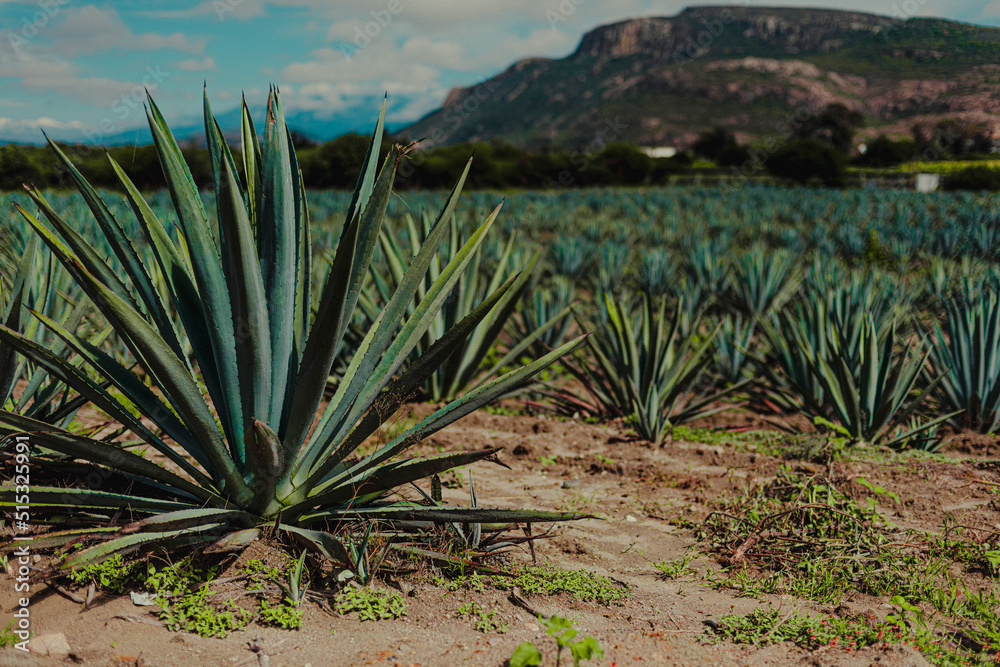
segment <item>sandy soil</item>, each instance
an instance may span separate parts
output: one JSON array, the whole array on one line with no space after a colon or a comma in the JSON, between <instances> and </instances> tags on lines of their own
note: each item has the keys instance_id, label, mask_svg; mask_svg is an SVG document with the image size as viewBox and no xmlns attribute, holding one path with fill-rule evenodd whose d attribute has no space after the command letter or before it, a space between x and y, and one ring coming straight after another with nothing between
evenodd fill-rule
<instances>
[{"instance_id":1,"label":"sandy soil","mask_svg":"<svg viewBox=\"0 0 1000 667\"><path fill-rule=\"evenodd\" d=\"M731 592L710 590L690 577L667 581L652 564L681 557L695 542L693 531L673 525L680 516L697 523L710 512L716 499L773 475L784 461L725 442L714 445L675 441L659 449L635 440L619 425L594 425L542 416L503 416L477 412L421 444L424 452L504 446L502 459L510 469L484 462L471 468L481 506L575 510L600 517L556 526L552 537L535 542L538 562L568 569L585 569L628 584L632 598L622 606L603 607L564 596L529 598L537 612L571 617L582 633L594 636L607 651L601 665L928 665L914 649L895 647L849 654L837 649L808 653L790 644L761 647L704 642L705 620L731 613L748 613L761 604L826 613L889 613L884 600L857 597L836 608L778 595L761 600L736 597ZM174 666L191 665L384 665L389 666L502 665L521 642L531 641L550 655L554 646L530 612L512 603L506 591L448 591L432 584L428 573L374 585L397 585L406 596L408 616L402 620L361 623L354 614L342 617L308 603L302 630L293 631L252 626L223 640L167 631L149 607L135 607L127 596L100 595L90 610L39 584L33 591L31 615L34 634L64 633L71 655L61 660L0 650L0 665L58 664ZM1000 501L990 485L975 480L1000 481L1000 463L984 456L998 452L995 439L970 437L956 440L949 461L885 457L880 462L838 463L830 473L847 482L857 474L900 495L903 503L881 508L901 526L938 531L948 513L964 524L1000 529ZM477 632L468 618L457 616L458 608L474 600L509 626L505 634ZM16 601L10 576L0 576L0 609L10 614ZM736 414L716 419L715 424L746 428L761 423L752 416ZM445 489L445 499L465 504L469 493L466 486ZM694 562L697 568L718 568L718 564L704 558ZM512 559L530 563L527 549L514 552Z\"/></svg>"}]
</instances>

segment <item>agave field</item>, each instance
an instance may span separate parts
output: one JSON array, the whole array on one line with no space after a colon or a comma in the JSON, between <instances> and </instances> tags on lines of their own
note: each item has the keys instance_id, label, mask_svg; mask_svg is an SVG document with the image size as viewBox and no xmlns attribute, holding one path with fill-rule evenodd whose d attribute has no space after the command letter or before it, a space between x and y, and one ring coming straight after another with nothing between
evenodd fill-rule
<instances>
[{"instance_id":1,"label":"agave field","mask_svg":"<svg viewBox=\"0 0 1000 667\"><path fill-rule=\"evenodd\" d=\"M1000 658L1000 506L995 434L1000 424L1000 214L994 196L749 187L462 192L469 166L450 192L393 192L396 170L412 147L368 155L354 192L304 191L276 93L260 134L245 109L240 148L229 147L204 102L215 189L198 192L169 130L151 99L148 115L165 177L164 190L141 193L113 160L121 189L97 192L53 144L76 189L0 195L0 427L8 552L30 543L32 592L58 591L35 606L38 624L101 598L133 622L140 599L154 600L147 622L194 637L244 637L238 642L176 646L124 628L73 653L96 664L190 664L195 649L214 665L249 659L320 664L536 664L566 647L576 661L674 655L675 664L763 664L768 660L856 664L992 664ZM335 663L315 645L330 640L330 622L338 645L360 635ZM301 628L300 656L281 655L282 632ZM73 629L78 643L95 632L92 615ZM19 640L12 623L0 638L7 647ZM440 636L466 637L442 653Z\"/></svg>"}]
</instances>

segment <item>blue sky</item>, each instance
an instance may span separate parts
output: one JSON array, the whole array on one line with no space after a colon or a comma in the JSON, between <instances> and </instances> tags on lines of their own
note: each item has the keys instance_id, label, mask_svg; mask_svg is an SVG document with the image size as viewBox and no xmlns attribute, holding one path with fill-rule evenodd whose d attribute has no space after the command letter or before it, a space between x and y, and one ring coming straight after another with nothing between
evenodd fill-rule
<instances>
[{"instance_id":1,"label":"blue sky","mask_svg":"<svg viewBox=\"0 0 1000 667\"><path fill-rule=\"evenodd\" d=\"M374 118L381 94L389 93L389 120L397 126L438 107L451 87L469 85L494 75L519 59L533 56L560 57L572 52L583 33L598 25L636 16L671 15L693 2L641 0L505 0L216 0L88 3L71 0L0 0L0 139L39 141L42 129L62 140L94 143L146 123L141 101L146 86L172 124L196 124L200 118L202 85L206 81L215 112L221 113L236 107L243 92L252 106L264 103L269 83L280 85L286 113L307 112L322 117L339 115L360 119ZM894 16L937 16L986 25L1000 25L1000 0L851 0L834 6ZM745 0L741 4L832 7L828 4L790 0L760 3ZM368 132L371 124L358 119L359 131Z\"/></svg>"}]
</instances>

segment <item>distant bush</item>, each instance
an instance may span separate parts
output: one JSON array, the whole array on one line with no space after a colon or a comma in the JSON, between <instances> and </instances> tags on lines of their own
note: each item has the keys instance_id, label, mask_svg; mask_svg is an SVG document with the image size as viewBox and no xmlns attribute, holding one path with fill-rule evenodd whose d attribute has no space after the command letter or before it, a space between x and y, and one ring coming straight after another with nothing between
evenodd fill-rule
<instances>
[{"instance_id":1,"label":"distant bush","mask_svg":"<svg viewBox=\"0 0 1000 667\"><path fill-rule=\"evenodd\" d=\"M733 134L725 128L718 127L702 133L692 147L694 154L712 161L722 164L721 157L727 153L740 148ZM741 164L746 158L736 163Z\"/></svg>"},{"instance_id":2,"label":"distant bush","mask_svg":"<svg viewBox=\"0 0 1000 667\"><path fill-rule=\"evenodd\" d=\"M766 166L769 171L776 176L791 179L804 184L815 182L831 187L843 187L846 170L846 159L844 155L825 143L815 139L797 139L788 142L780 147L767 159Z\"/></svg>"},{"instance_id":3,"label":"distant bush","mask_svg":"<svg viewBox=\"0 0 1000 667\"><path fill-rule=\"evenodd\" d=\"M891 167L911 160L915 157L917 149L916 143L910 139L897 140L881 135L867 144L867 151L855 160L856 164L874 167Z\"/></svg>"},{"instance_id":4,"label":"distant bush","mask_svg":"<svg viewBox=\"0 0 1000 667\"><path fill-rule=\"evenodd\" d=\"M743 146L733 145L720 152L716 158L717 164L721 166L739 166L744 164L751 160L749 150Z\"/></svg>"},{"instance_id":5,"label":"distant bush","mask_svg":"<svg viewBox=\"0 0 1000 667\"><path fill-rule=\"evenodd\" d=\"M944 179L943 188L950 191L960 190L981 191L1000 191L1000 171L986 166L970 166L947 174Z\"/></svg>"}]
</instances>

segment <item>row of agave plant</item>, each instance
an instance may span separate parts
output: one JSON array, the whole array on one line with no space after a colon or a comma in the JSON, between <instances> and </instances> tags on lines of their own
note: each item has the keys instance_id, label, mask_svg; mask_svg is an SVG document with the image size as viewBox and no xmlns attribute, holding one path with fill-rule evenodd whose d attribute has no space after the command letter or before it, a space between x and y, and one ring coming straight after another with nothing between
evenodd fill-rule
<instances>
[{"instance_id":1,"label":"row of agave plant","mask_svg":"<svg viewBox=\"0 0 1000 667\"><path fill-rule=\"evenodd\" d=\"M561 413L630 420L642 438L659 443L674 426L723 410L736 397L763 412L802 413L845 434L850 442L936 450L945 442L938 426L947 421L954 428L993 433L1000 427L1000 290L994 284L997 266L983 266L950 283L942 280L937 266L926 279L931 297L918 309L906 283L877 272L850 271L829 263L803 267L793 255L755 248L729 259L701 249L675 265L665 251L646 251L632 263L620 252L601 253L601 268L580 284L582 293L595 294L592 305L578 307L575 317L580 328L594 331L583 352L561 362L583 388L575 393L554 386L542 393Z\"/></svg>"},{"instance_id":2,"label":"row of agave plant","mask_svg":"<svg viewBox=\"0 0 1000 667\"><path fill-rule=\"evenodd\" d=\"M150 545L201 544L210 550L239 548L273 526L362 577L373 522L399 530L440 522L480 541L483 527L580 518L573 513L477 507L447 507L418 484L456 466L496 458L492 449L405 459L404 453L421 439L495 399L530 390L530 402L566 414L629 421L643 439L660 443L676 425L707 416L740 399L767 410L799 411L835 425L853 441L934 449L942 421L991 433L1000 423L1000 309L995 266L968 263L959 281L944 262L928 265L916 290L891 272L857 273L821 261L804 269L798 255L757 244L738 252L724 238L631 252L628 244L592 236L564 237L547 248L489 235L501 218L498 205L469 226L459 204L465 173L436 210L388 218L396 167L409 148L397 146L385 157L370 152L340 224L312 227L313 202L302 187L277 93L271 96L263 138L244 107L241 151L229 150L205 100L206 131L215 180L213 196L198 192L175 141L151 99L148 114L167 184L166 191L144 197L112 160L126 197L118 202L93 190L56 144L52 144L86 204L86 216L69 221L43 192L27 189L33 206L17 206L30 231L0 315L0 434L28 433L40 453L34 478L53 482L33 487L29 498L41 516L71 514L75 524L37 538L39 544L86 544L63 562L67 568ZM414 395L440 405L432 414L369 453L371 438ZM74 429L73 415L88 402L110 417L113 427ZM559 368L578 382L569 387L555 377ZM548 381L528 386L533 376L548 367ZM18 494L5 487L0 502L14 504ZM384 124L380 118L371 145L379 146ZM114 523L124 507L133 523Z\"/></svg>"},{"instance_id":3,"label":"row of agave plant","mask_svg":"<svg viewBox=\"0 0 1000 667\"><path fill-rule=\"evenodd\" d=\"M629 420L643 439L660 443L674 426L724 410L727 398L738 397L760 410L797 411L835 426L852 441L937 450L944 442L940 423L992 433L1000 424L1000 333L997 329L1000 267L990 264L929 265L919 276L902 278L880 270L852 270L830 262L804 266L797 256L756 245L744 252L727 253L709 244L694 245L679 257L661 248L632 253L620 243L595 246L579 238L558 241L550 247L546 262L533 255L525 264L535 269L530 290L515 307L496 311L497 317L507 318L509 351L489 370L481 363L502 327L502 320L492 324L482 346L464 349L438 381L425 387L425 396L440 401L439 386L463 387L479 376L480 381L527 351L541 353L560 344L570 332L592 331L583 350L561 361L560 367L579 381L576 392L548 382L531 403L569 415ZM502 279L511 250L510 242L495 250L497 261L477 263L467 289ZM399 238L386 240L388 273L407 255L398 241L410 238L411 248L419 248L419 228L411 219ZM469 293L461 291L452 305L460 310Z\"/></svg>"}]
</instances>

